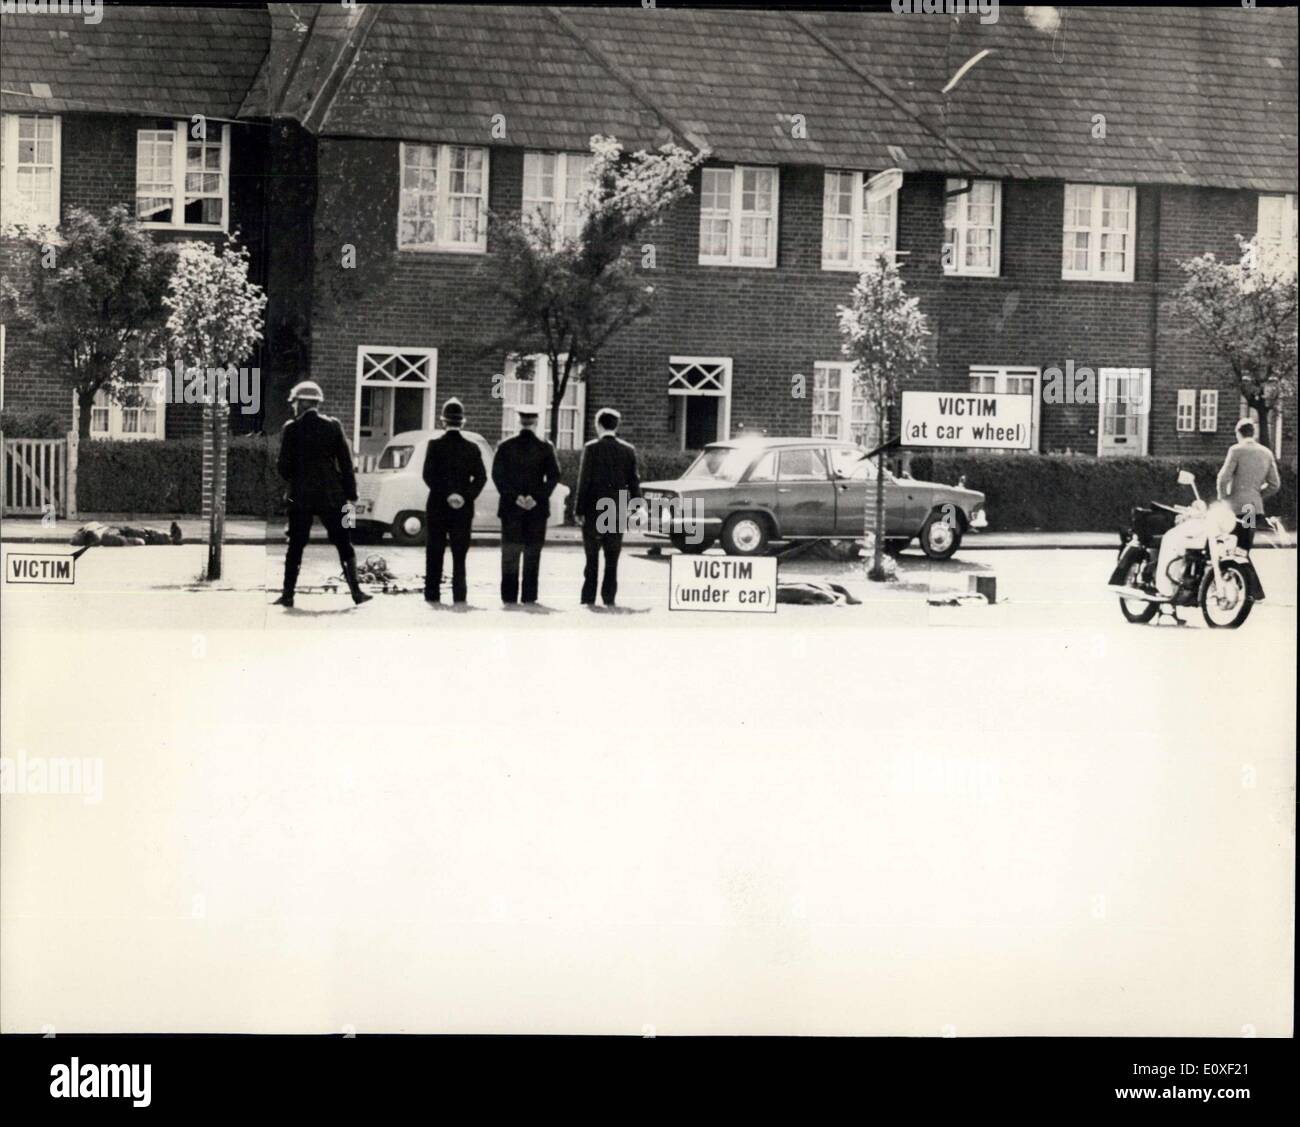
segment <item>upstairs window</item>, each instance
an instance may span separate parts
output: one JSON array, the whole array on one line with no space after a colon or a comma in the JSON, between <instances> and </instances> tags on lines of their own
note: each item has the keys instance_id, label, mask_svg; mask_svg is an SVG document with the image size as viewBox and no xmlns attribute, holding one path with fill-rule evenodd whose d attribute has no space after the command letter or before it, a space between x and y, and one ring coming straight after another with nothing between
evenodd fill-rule
<instances>
[{"instance_id":1,"label":"upstairs window","mask_svg":"<svg viewBox=\"0 0 1300 1127\"><path fill-rule=\"evenodd\" d=\"M5 114L0 117L0 223L56 228L60 220L60 173L61 119L56 116Z\"/></svg>"},{"instance_id":2,"label":"upstairs window","mask_svg":"<svg viewBox=\"0 0 1300 1127\"><path fill-rule=\"evenodd\" d=\"M229 126L221 123L158 122L154 127L137 129L136 168L136 214L143 226L155 228L175 228L226 231L229 223Z\"/></svg>"},{"instance_id":3,"label":"upstairs window","mask_svg":"<svg viewBox=\"0 0 1300 1127\"><path fill-rule=\"evenodd\" d=\"M1260 195L1258 201L1257 232L1257 243L1268 267L1282 273L1294 273L1297 269L1297 200L1295 194L1282 195Z\"/></svg>"},{"instance_id":4,"label":"upstairs window","mask_svg":"<svg viewBox=\"0 0 1300 1127\"><path fill-rule=\"evenodd\" d=\"M827 171L824 176L822 269L860 270L881 253L893 254L895 250L898 193L894 192L873 204L867 203L865 189L867 177L863 172Z\"/></svg>"},{"instance_id":5,"label":"upstairs window","mask_svg":"<svg viewBox=\"0 0 1300 1127\"><path fill-rule=\"evenodd\" d=\"M779 184L778 169L738 165L724 168L711 167L702 170L699 263L703 265L719 265L775 267Z\"/></svg>"},{"instance_id":6,"label":"upstairs window","mask_svg":"<svg viewBox=\"0 0 1300 1127\"><path fill-rule=\"evenodd\" d=\"M482 253L486 252L486 218L488 198L488 149L477 147L401 143L400 149L400 198L398 228L398 249Z\"/></svg>"},{"instance_id":7,"label":"upstairs window","mask_svg":"<svg viewBox=\"0 0 1300 1127\"><path fill-rule=\"evenodd\" d=\"M950 179L946 180L945 201L945 244L943 250L943 270L947 275L998 276L1000 272L1001 183L993 180Z\"/></svg>"},{"instance_id":8,"label":"upstairs window","mask_svg":"<svg viewBox=\"0 0 1300 1127\"><path fill-rule=\"evenodd\" d=\"M1091 280L1132 281L1134 277L1134 259L1136 224L1136 188L1105 185L1065 184L1062 277L1068 280Z\"/></svg>"},{"instance_id":9,"label":"upstairs window","mask_svg":"<svg viewBox=\"0 0 1300 1127\"><path fill-rule=\"evenodd\" d=\"M583 194L588 185L587 175L593 163L592 154L566 153L526 152L524 159L523 192L523 217L540 216L553 225L559 240L576 241L580 235L585 217Z\"/></svg>"}]
</instances>

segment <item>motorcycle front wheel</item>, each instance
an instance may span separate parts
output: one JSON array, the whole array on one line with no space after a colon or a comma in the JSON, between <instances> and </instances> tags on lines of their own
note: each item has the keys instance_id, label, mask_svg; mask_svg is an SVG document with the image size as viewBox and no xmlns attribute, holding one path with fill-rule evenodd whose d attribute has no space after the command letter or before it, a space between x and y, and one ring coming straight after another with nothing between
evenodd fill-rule
<instances>
[{"instance_id":1,"label":"motorcycle front wheel","mask_svg":"<svg viewBox=\"0 0 1300 1127\"><path fill-rule=\"evenodd\" d=\"M1216 593L1213 568L1207 566L1201 581L1199 592L1199 602L1206 624L1212 628L1238 628L1245 622L1250 613L1254 600L1250 595L1247 579L1241 568L1236 563L1224 562L1220 568L1222 579L1222 598Z\"/></svg>"}]
</instances>

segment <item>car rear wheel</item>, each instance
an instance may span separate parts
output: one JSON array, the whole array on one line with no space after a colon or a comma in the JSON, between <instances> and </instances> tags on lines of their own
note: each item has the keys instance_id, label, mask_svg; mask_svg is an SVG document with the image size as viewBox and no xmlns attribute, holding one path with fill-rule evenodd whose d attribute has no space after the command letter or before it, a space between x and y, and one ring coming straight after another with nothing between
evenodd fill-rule
<instances>
[{"instance_id":1,"label":"car rear wheel","mask_svg":"<svg viewBox=\"0 0 1300 1127\"><path fill-rule=\"evenodd\" d=\"M705 552L714 543L714 538L706 535L697 542L693 542L685 533L673 533L670 538L673 547L684 554L699 554Z\"/></svg>"},{"instance_id":2,"label":"car rear wheel","mask_svg":"<svg viewBox=\"0 0 1300 1127\"><path fill-rule=\"evenodd\" d=\"M390 528L394 542L400 546L419 546L424 544L426 532L425 523L425 514L418 511L405 511L397 515Z\"/></svg>"},{"instance_id":3,"label":"car rear wheel","mask_svg":"<svg viewBox=\"0 0 1300 1127\"><path fill-rule=\"evenodd\" d=\"M747 556L761 555L766 551L770 537L769 529L766 520L758 514L738 514L731 517L723 527L721 537L723 549L728 555Z\"/></svg>"},{"instance_id":4,"label":"car rear wheel","mask_svg":"<svg viewBox=\"0 0 1300 1127\"><path fill-rule=\"evenodd\" d=\"M961 542L962 533L954 519L936 511L931 513L922 528L919 537L922 549L930 559L942 561L951 558L956 552Z\"/></svg>"}]
</instances>

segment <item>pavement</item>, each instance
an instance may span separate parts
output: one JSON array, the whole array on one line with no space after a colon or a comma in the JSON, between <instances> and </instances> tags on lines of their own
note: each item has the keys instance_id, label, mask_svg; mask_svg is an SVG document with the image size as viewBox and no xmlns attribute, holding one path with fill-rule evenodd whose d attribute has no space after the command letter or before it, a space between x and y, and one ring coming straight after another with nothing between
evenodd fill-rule
<instances>
[{"instance_id":1,"label":"pavement","mask_svg":"<svg viewBox=\"0 0 1300 1127\"><path fill-rule=\"evenodd\" d=\"M110 525L124 523L167 531L173 521L179 525L185 544L207 544L208 524L198 517L136 516L125 514L86 514L74 519L43 523L42 518L5 518L0 524L0 543L69 543L73 532L83 524L95 521ZM1115 547L1117 530L1069 532L1003 532L987 531L967 533L964 543L967 550L1097 549ZM228 545L282 545L285 541L284 521L227 517L224 542ZM553 523L548 530L548 544L581 544L581 528ZM1295 547L1295 537L1291 536L1288 543L1278 544L1271 531L1259 530L1255 542L1261 546ZM480 546L500 544L498 530L483 530L475 533L473 543ZM635 534L627 534L625 546L666 546L666 542ZM329 542L318 522L313 529L312 543ZM375 551L396 548L389 539L369 548Z\"/></svg>"},{"instance_id":2,"label":"pavement","mask_svg":"<svg viewBox=\"0 0 1300 1127\"><path fill-rule=\"evenodd\" d=\"M307 592L292 611L272 606L282 547L229 545L222 585L199 584L204 546L88 550L70 586L2 585L0 738L8 757L91 764L93 791L3 796L4 959L25 971L5 996L4 1031L369 1032L1002 1036L1198 1036L1292 1036L1296 552L1254 553L1268 597L1239 631L1127 624L1105 585L1115 550L965 550L944 565L904 552L899 585L867 584L860 565L803 559L781 563L781 573L844 579L859 606L788 606L754 615L667 611L668 555L625 552L619 615L578 608L582 552L555 543L542 554L542 611L503 611L496 591L498 551L470 552L470 611L431 610L414 590L353 607L345 593ZM992 570L1000 596L994 606L931 607L925 591ZM316 586L338 569L328 545L309 546L303 580ZM420 550L378 550L406 585L424 569Z\"/></svg>"}]
</instances>

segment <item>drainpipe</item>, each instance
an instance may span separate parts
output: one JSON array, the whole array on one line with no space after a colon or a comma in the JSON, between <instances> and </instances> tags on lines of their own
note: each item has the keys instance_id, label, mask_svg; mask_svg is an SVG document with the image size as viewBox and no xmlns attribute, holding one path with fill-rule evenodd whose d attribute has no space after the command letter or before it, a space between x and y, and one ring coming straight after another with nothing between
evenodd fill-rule
<instances>
[{"instance_id":1,"label":"drainpipe","mask_svg":"<svg viewBox=\"0 0 1300 1127\"><path fill-rule=\"evenodd\" d=\"M1151 306L1149 337L1149 357L1152 376L1148 392L1147 416L1148 454L1152 453L1152 440L1155 436L1152 424L1155 387L1158 369L1157 359L1159 306L1160 298L1161 208L1163 185L1156 185L1154 195L1153 243Z\"/></svg>"}]
</instances>

